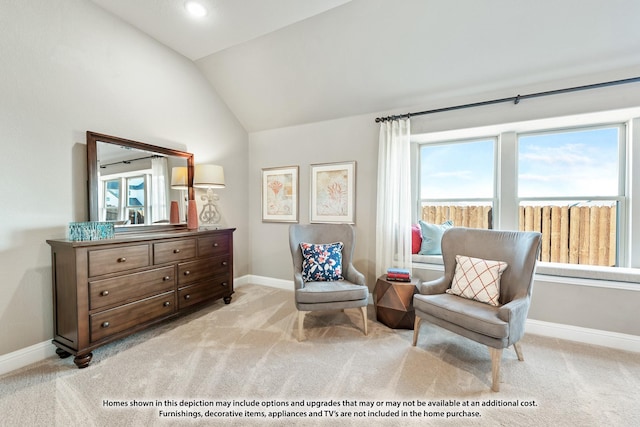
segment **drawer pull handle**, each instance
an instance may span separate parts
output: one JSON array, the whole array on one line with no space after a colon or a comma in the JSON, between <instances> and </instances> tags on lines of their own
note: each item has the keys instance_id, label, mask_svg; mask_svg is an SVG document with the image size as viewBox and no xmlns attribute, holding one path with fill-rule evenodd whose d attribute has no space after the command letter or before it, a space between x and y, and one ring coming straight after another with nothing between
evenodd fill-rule
<instances>
[{"instance_id":1,"label":"drawer pull handle","mask_svg":"<svg viewBox=\"0 0 640 427\"><path fill-rule=\"evenodd\" d=\"M185 300L189 300L191 298L190 294L186 294L184 297Z\"/></svg>"},{"instance_id":2,"label":"drawer pull handle","mask_svg":"<svg viewBox=\"0 0 640 427\"><path fill-rule=\"evenodd\" d=\"M223 266L228 266L228 262L226 261L224 261L220 264Z\"/></svg>"},{"instance_id":3,"label":"drawer pull handle","mask_svg":"<svg viewBox=\"0 0 640 427\"><path fill-rule=\"evenodd\" d=\"M184 272L184 275L187 276L190 274L190 271L188 270Z\"/></svg>"},{"instance_id":4,"label":"drawer pull handle","mask_svg":"<svg viewBox=\"0 0 640 427\"><path fill-rule=\"evenodd\" d=\"M177 254L180 253L180 249L174 249L173 253Z\"/></svg>"},{"instance_id":5,"label":"drawer pull handle","mask_svg":"<svg viewBox=\"0 0 640 427\"><path fill-rule=\"evenodd\" d=\"M111 324L107 321L103 322L101 326L104 328L108 328L110 325Z\"/></svg>"},{"instance_id":6,"label":"drawer pull handle","mask_svg":"<svg viewBox=\"0 0 640 427\"><path fill-rule=\"evenodd\" d=\"M168 281L170 280L170 276L165 276L164 278L163 276L163 281Z\"/></svg>"},{"instance_id":7,"label":"drawer pull handle","mask_svg":"<svg viewBox=\"0 0 640 427\"><path fill-rule=\"evenodd\" d=\"M122 263L126 262L126 258L124 257L120 257L122 258L118 258L117 262Z\"/></svg>"},{"instance_id":8,"label":"drawer pull handle","mask_svg":"<svg viewBox=\"0 0 640 427\"><path fill-rule=\"evenodd\" d=\"M228 286L228 283L226 282L221 283L221 286L225 286L224 287Z\"/></svg>"},{"instance_id":9,"label":"drawer pull handle","mask_svg":"<svg viewBox=\"0 0 640 427\"><path fill-rule=\"evenodd\" d=\"M170 302L168 301L167 301L163 303L164 307L166 307L170 306Z\"/></svg>"},{"instance_id":10,"label":"drawer pull handle","mask_svg":"<svg viewBox=\"0 0 640 427\"><path fill-rule=\"evenodd\" d=\"M103 296L107 296L109 295L109 291L107 290L105 290L101 292L100 295Z\"/></svg>"},{"instance_id":11,"label":"drawer pull handle","mask_svg":"<svg viewBox=\"0 0 640 427\"><path fill-rule=\"evenodd\" d=\"M214 243L213 246L213 247L217 247L220 245L218 243Z\"/></svg>"}]
</instances>

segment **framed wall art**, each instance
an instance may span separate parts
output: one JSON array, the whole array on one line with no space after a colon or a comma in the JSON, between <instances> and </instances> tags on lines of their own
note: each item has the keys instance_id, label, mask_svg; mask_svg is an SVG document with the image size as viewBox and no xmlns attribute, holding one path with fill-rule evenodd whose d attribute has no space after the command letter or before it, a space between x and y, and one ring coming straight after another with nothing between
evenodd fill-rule
<instances>
[{"instance_id":1,"label":"framed wall art","mask_svg":"<svg viewBox=\"0 0 640 427\"><path fill-rule=\"evenodd\" d=\"M311 186L310 203L311 207L310 222L315 223L348 223L353 224L355 220L355 187L356 161L338 163L316 164L311 165Z\"/></svg>"},{"instance_id":2,"label":"framed wall art","mask_svg":"<svg viewBox=\"0 0 640 427\"><path fill-rule=\"evenodd\" d=\"M262 168L262 222L298 222L298 206L299 166L289 166L285 167Z\"/></svg>"}]
</instances>

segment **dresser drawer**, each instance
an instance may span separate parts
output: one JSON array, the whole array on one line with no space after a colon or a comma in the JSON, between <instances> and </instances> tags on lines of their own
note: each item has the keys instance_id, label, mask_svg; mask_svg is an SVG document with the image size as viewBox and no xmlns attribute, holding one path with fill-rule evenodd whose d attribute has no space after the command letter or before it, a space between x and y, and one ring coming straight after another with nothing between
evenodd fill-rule
<instances>
[{"instance_id":1,"label":"dresser drawer","mask_svg":"<svg viewBox=\"0 0 640 427\"><path fill-rule=\"evenodd\" d=\"M91 281L89 283L89 296L90 310L93 310L119 303L123 303L145 297L151 295L173 290L175 286L175 267L171 266L138 273L129 274L113 278Z\"/></svg>"},{"instance_id":2,"label":"dresser drawer","mask_svg":"<svg viewBox=\"0 0 640 427\"><path fill-rule=\"evenodd\" d=\"M179 310L204 301L230 294L231 290L231 284L228 276L219 276L212 279L193 285L178 290L178 308Z\"/></svg>"},{"instance_id":3,"label":"dresser drawer","mask_svg":"<svg viewBox=\"0 0 640 427\"><path fill-rule=\"evenodd\" d=\"M107 249L102 249L92 250L88 252L89 272L89 276L93 277L111 273L120 272L132 269L148 266L150 265L149 248L148 244L125 246Z\"/></svg>"},{"instance_id":4,"label":"dresser drawer","mask_svg":"<svg viewBox=\"0 0 640 427\"><path fill-rule=\"evenodd\" d=\"M216 235L198 238L198 257L208 257L227 254L229 251L230 245L229 234L220 234Z\"/></svg>"},{"instance_id":5,"label":"dresser drawer","mask_svg":"<svg viewBox=\"0 0 640 427\"><path fill-rule=\"evenodd\" d=\"M211 277L215 274L222 274L229 271L230 258L228 255L182 263L178 265L178 285L181 286Z\"/></svg>"},{"instance_id":6,"label":"dresser drawer","mask_svg":"<svg viewBox=\"0 0 640 427\"><path fill-rule=\"evenodd\" d=\"M180 261L196 257L196 239L188 239L186 240L180 240L157 243L153 243L154 264L161 264Z\"/></svg>"},{"instance_id":7,"label":"dresser drawer","mask_svg":"<svg viewBox=\"0 0 640 427\"><path fill-rule=\"evenodd\" d=\"M94 342L109 336L160 317L166 316L176 311L175 304L175 290L156 296L108 310L90 316L91 341Z\"/></svg>"}]
</instances>

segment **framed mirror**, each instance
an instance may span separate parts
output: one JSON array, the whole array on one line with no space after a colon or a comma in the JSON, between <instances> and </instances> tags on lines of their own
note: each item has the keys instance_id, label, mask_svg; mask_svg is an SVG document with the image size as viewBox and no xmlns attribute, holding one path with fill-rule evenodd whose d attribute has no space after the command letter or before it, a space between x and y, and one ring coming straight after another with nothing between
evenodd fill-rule
<instances>
[{"instance_id":1,"label":"framed mirror","mask_svg":"<svg viewBox=\"0 0 640 427\"><path fill-rule=\"evenodd\" d=\"M117 232L130 231L148 231L186 228L187 201L194 198L193 184L194 160L193 154L117 137L87 131L87 158L89 217L90 221L113 221Z\"/></svg>"}]
</instances>

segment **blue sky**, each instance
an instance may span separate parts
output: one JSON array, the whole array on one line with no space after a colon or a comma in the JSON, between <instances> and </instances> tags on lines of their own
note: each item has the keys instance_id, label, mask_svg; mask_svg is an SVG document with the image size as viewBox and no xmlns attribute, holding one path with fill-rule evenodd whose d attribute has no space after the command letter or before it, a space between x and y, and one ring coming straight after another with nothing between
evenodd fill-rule
<instances>
[{"instance_id":1,"label":"blue sky","mask_svg":"<svg viewBox=\"0 0 640 427\"><path fill-rule=\"evenodd\" d=\"M524 135L519 139L519 160L518 169L520 197L617 196L618 174L618 127L610 127L578 131ZM494 161L491 138L460 144L446 144L425 146L421 152L422 174L421 178L422 198L467 198L492 197L493 187L492 169Z\"/></svg>"}]
</instances>

